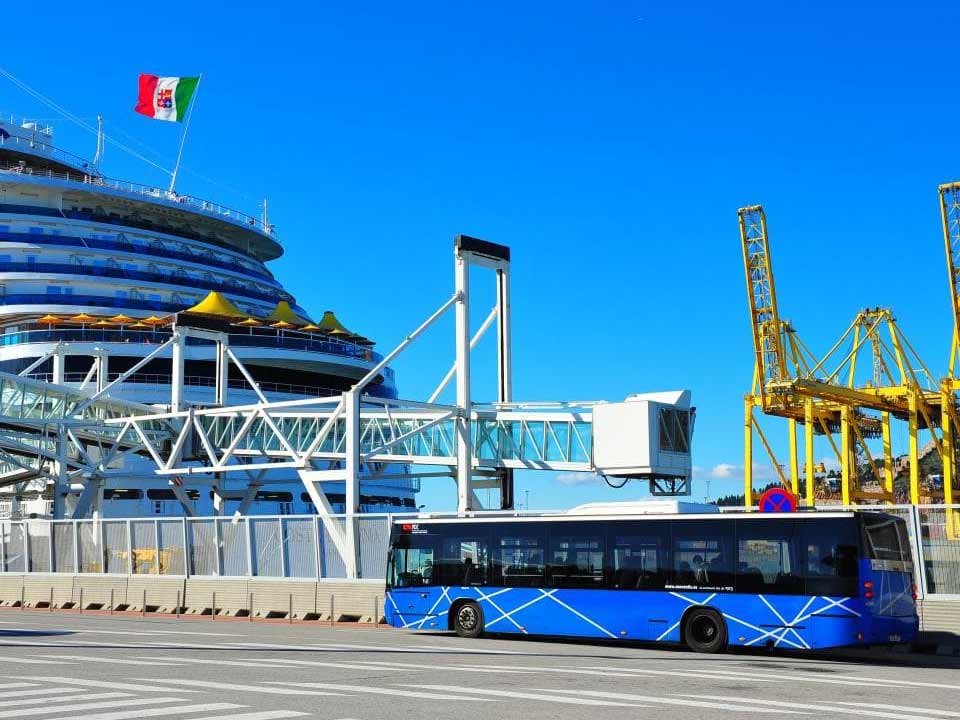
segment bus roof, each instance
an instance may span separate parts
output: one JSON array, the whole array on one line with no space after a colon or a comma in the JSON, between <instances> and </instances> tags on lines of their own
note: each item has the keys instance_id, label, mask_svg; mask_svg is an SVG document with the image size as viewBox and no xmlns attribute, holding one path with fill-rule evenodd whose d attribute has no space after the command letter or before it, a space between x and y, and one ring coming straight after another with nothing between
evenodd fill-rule
<instances>
[{"instance_id":1,"label":"bus roof","mask_svg":"<svg viewBox=\"0 0 960 720\"><path fill-rule=\"evenodd\" d=\"M394 524L478 522L491 523L555 521L559 522L630 520L701 520L734 519L751 520L774 519L808 520L819 518L848 518L856 516L854 511L778 513L740 512L717 513L655 513L575 515L569 514L478 514L462 516L454 515L424 514L408 516L394 519Z\"/></svg>"}]
</instances>

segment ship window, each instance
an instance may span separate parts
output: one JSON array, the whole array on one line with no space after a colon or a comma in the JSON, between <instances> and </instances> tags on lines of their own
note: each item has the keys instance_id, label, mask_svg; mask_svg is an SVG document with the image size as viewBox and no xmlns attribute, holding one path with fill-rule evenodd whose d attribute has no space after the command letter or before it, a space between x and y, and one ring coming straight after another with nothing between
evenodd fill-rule
<instances>
[{"instance_id":1,"label":"ship window","mask_svg":"<svg viewBox=\"0 0 960 720\"><path fill-rule=\"evenodd\" d=\"M117 299L126 299L129 295L128 291L122 290L116 290L114 293L114 297Z\"/></svg>"},{"instance_id":2,"label":"ship window","mask_svg":"<svg viewBox=\"0 0 960 720\"><path fill-rule=\"evenodd\" d=\"M12 256L10 255L0 255L0 262L7 263L11 262L12 260Z\"/></svg>"},{"instance_id":3,"label":"ship window","mask_svg":"<svg viewBox=\"0 0 960 720\"><path fill-rule=\"evenodd\" d=\"M59 286L46 286L46 295L58 295L62 294L63 288Z\"/></svg>"}]
</instances>

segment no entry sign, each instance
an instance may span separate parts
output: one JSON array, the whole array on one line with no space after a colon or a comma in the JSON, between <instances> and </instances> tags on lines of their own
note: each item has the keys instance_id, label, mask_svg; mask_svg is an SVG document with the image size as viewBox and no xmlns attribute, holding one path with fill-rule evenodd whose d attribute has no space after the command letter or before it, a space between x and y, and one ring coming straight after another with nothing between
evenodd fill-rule
<instances>
[{"instance_id":1,"label":"no entry sign","mask_svg":"<svg viewBox=\"0 0 960 720\"><path fill-rule=\"evenodd\" d=\"M789 491L782 487L775 487L767 490L762 494L759 500L759 510L762 512L774 513L795 512L797 508L798 502L796 496Z\"/></svg>"}]
</instances>

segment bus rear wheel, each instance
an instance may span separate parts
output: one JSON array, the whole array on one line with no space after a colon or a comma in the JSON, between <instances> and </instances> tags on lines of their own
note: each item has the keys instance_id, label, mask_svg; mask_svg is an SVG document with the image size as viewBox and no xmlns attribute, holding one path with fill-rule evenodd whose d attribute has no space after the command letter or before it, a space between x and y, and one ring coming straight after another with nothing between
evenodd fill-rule
<instances>
[{"instance_id":1,"label":"bus rear wheel","mask_svg":"<svg viewBox=\"0 0 960 720\"><path fill-rule=\"evenodd\" d=\"M716 653L721 651L726 647L727 639L726 626L721 616L714 610L707 608L696 608L689 613L684 624L684 641L689 648L695 652L704 653Z\"/></svg>"},{"instance_id":2,"label":"bus rear wheel","mask_svg":"<svg viewBox=\"0 0 960 720\"><path fill-rule=\"evenodd\" d=\"M483 611L478 604L474 602L465 602L457 607L454 617L454 628L458 636L465 638L477 638L482 634L484 627Z\"/></svg>"}]
</instances>

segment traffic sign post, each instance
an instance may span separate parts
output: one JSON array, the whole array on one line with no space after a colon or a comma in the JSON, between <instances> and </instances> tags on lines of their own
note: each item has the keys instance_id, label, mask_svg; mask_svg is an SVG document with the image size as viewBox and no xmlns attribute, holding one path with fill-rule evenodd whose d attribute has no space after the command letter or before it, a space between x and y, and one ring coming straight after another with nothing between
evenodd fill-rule
<instances>
[{"instance_id":1,"label":"traffic sign post","mask_svg":"<svg viewBox=\"0 0 960 720\"><path fill-rule=\"evenodd\" d=\"M798 503L797 497L784 487L775 487L767 490L763 493L759 499L758 507L760 512L775 513L796 512Z\"/></svg>"}]
</instances>

